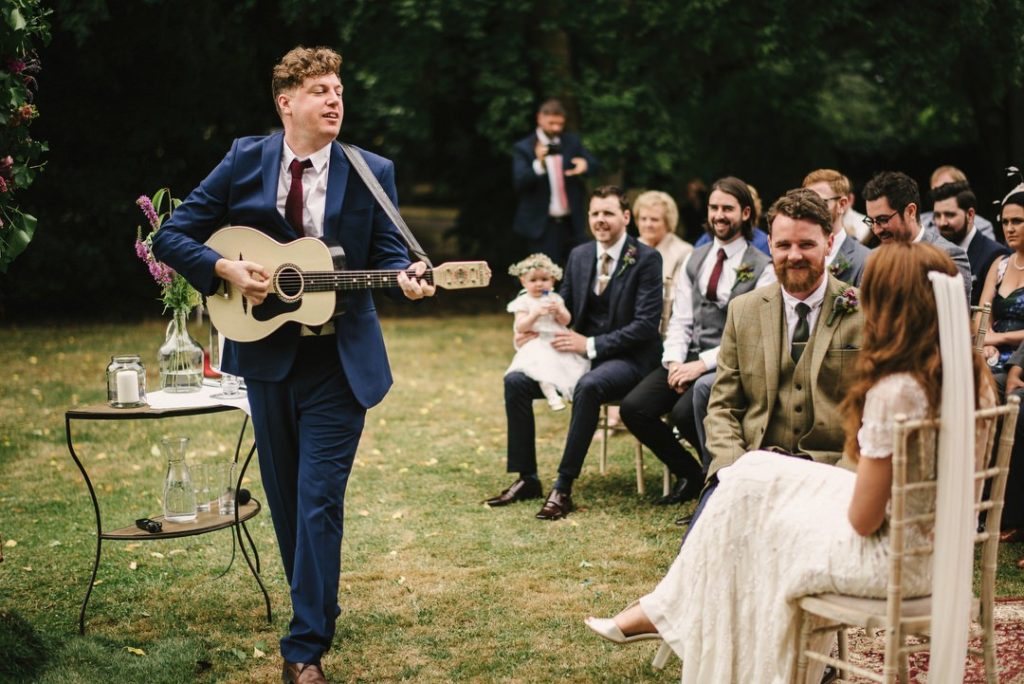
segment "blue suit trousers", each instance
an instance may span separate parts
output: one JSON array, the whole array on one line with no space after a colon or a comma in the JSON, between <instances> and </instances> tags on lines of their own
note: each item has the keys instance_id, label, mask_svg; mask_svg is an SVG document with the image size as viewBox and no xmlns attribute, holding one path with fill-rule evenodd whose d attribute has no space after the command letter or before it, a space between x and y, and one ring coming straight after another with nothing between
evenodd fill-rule
<instances>
[{"instance_id":1,"label":"blue suit trousers","mask_svg":"<svg viewBox=\"0 0 1024 684\"><path fill-rule=\"evenodd\" d=\"M301 338L295 364L282 382L247 381L262 478L291 592L293 615L288 633L280 642L282 657L291 662L318 662L333 640L336 620L340 612L338 596L343 528L343 506L346 487L365 420L365 410L355 398L340 363L334 336Z\"/></svg>"}]
</instances>

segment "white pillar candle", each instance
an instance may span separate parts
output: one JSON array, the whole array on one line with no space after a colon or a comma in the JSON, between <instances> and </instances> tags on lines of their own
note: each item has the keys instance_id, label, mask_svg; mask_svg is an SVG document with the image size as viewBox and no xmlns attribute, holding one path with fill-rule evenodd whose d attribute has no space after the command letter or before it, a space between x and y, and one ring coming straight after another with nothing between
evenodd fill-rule
<instances>
[{"instance_id":1,"label":"white pillar candle","mask_svg":"<svg viewBox=\"0 0 1024 684\"><path fill-rule=\"evenodd\" d=\"M122 370L117 372L117 399L118 403L122 404L139 403L138 374L133 370Z\"/></svg>"}]
</instances>

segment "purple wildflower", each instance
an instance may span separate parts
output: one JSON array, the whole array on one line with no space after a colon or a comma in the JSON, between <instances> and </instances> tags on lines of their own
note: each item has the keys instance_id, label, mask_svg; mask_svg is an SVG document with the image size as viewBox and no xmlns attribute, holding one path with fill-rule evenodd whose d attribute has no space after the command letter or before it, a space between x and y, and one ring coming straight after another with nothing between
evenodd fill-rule
<instances>
[{"instance_id":1,"label":"purple wildflower","mask_svg":"<svg viewBox=\"0 0 1024 684\"><path fill-rule=\"evenodd\" d=\"M10 72L14 74L18 74L22 72L26 68L26 64L23 60L11 58L7 62L7 67Z\"/></svg>"},{"instance_id":2,"label":"purple wildflower","mask_svg":"<svg viewBox=\"0 0 1024 684\"><path fill-rule=\"evenodd\" d=\"M136 200L136 204L141 208L153 230L159 229L160 225L159 218L153 206L151 199L147 195L142 195Z\"/></svg>"},{"instance_id":3,"label":"purple wildflower","mask_svg":"<svg viewBox=\"0 0 1024 684\"><path fill-rule=\"evenodd\" d=\"M145 242L138 238L135 242L135 249L137 257L144 262L148 262L150 258L149 250Z\"/></svg>"}]
</instances>

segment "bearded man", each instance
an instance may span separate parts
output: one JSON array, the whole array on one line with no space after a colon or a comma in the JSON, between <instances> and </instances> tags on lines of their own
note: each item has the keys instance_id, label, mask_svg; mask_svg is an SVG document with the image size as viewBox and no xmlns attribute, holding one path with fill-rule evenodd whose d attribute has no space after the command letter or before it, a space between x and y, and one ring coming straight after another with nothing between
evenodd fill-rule
<instances>
[{"instance_id":1,"label":"bearded man","mask_svg":"<svg viewBox=\"0 0 1024 684\"><path fill-rule=\"evenodd\" d=\"M717 357L728 305L735 298L765 283L770 273L768 256L751 244L753 200L746 182L734 177L726 177L714 182L708 202L707 231L711 241L695 249L681 268L676 280L672 312L663 346L661 366L645 377L621 402L621 417L630 431L666 465L675 477L675 484L669 494L655 502L660 505L678 504L697 497L704 483L704 470L687 451L673 432L674 427L681 437L703 456L703 439L696 420L695 399L701 386L709 387L714 378ZM668 424L661 419L666 413L669 417Z\"/></svg>"},{"instance_id":2,"label":"bearded man","mask_svg":"<svg viewBox=\"0 0 1024 684\"><path fill-rule=\"evenodd\" d=\"M862 337L863 318L857 303L858 291L826 272L826 257L833 244L831 215L826 202L811 189L792 189L774 203L768 214L773 266L778 282L737 298L730 305L718 357L717 377L712 388L705 425L710 463L707 484L692 519L696 519L717 484L717 472L750 450L773 450L783 457L800 457L836 465L840 460L845 437L838 407L854 378L854 368Z\"/></svg>"}]
</instances>

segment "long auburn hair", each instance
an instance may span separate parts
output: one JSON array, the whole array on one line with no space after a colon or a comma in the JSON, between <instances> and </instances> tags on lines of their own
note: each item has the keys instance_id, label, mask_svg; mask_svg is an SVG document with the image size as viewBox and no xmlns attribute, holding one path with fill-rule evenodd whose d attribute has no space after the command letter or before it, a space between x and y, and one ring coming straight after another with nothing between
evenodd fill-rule
<instances>
[{"instance_id":1,"label":"long auburn hair","mask_svg":"<svg viewBox=\"0 0 1024 684\"><path fill-rule=\"evenodd\" d=\"M941 401L942 372L937 311L928 273L934 270L954 277L959 272L948 255L931 244L898 242L877 248L868 259L860 289L864 318L863 342L856 364L857 379L839 408L845 415L845 452L856 460L860 456L857 435L862 420L866 394L881 378L894 373L905 372L911 374L923 388L929 403L929 416L937 416ZM983 383L991 387L992 377L980 353L973 352L976 404Z\"/></svg>"}]
</instances>

